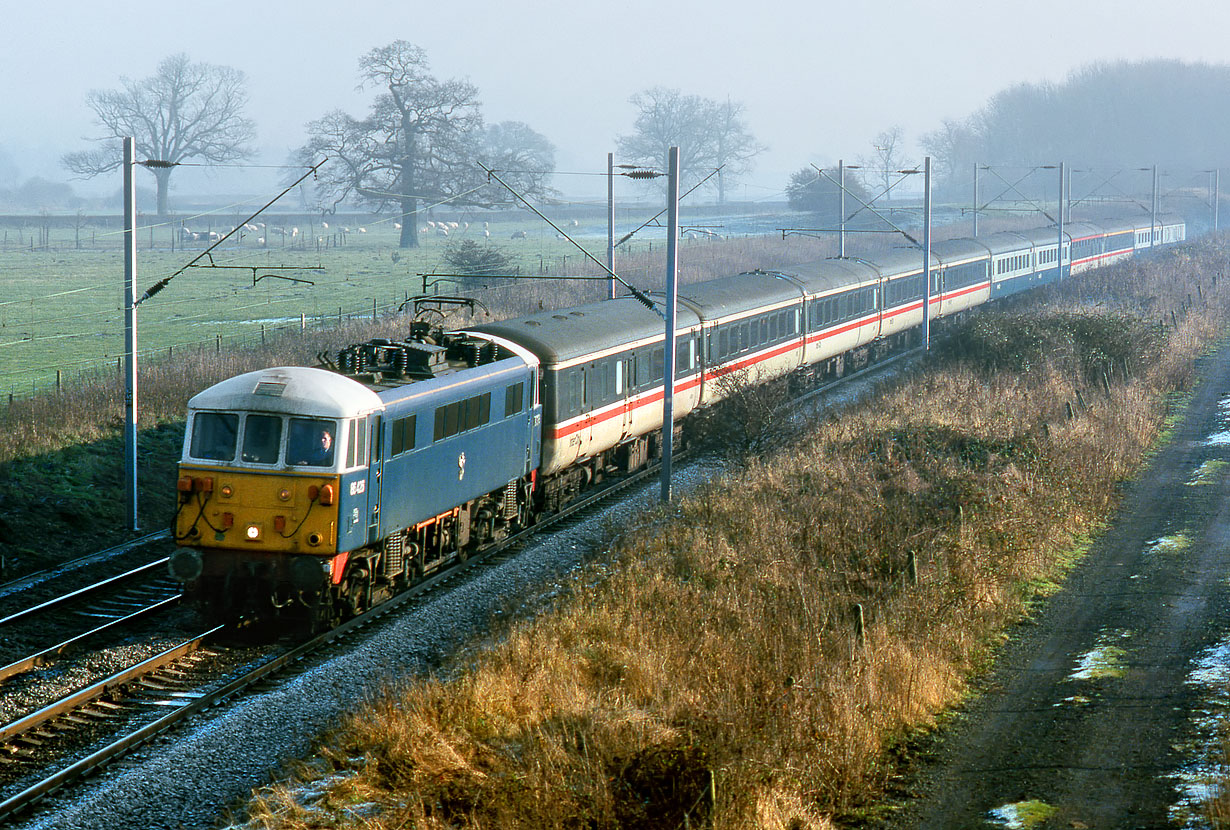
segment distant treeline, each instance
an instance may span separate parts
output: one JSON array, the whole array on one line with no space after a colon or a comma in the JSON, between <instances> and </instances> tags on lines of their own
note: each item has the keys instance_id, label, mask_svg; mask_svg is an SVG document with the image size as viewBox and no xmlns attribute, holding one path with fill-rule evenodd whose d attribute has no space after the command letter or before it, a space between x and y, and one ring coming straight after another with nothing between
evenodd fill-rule
<instances>
[{"instance_id":1,"label":"distant treeline","mask_svg":"<svg viewBox=\"0 0 1230 830\"><path fill-rule=\"evenodd\" d=\"M945 121L941 127L923 137L922 144L935 162L941 185L969 181L974 164L1029 167L1062 161L1112 174L1119 168L1140 177L1139 168L1155 165L1188 176L1213 167L1230 168L1230 66L1157 59L1134 62L1098 63L1076 70L1063 83L1017 84L993 96L985 106L963 121Z\"/></svg>"}]
</instances>

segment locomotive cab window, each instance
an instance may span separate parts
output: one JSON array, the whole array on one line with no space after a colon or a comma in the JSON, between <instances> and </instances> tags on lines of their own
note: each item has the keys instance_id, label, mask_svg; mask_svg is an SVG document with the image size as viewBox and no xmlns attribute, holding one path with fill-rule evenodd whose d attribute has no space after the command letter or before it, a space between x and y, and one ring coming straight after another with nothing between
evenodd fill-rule
<instances>
[{"instance_id":1,"label":"locomotive cab window","mask_svg":"<svg viewBox=\"0 0 1230 830\"><path fill-rule=\"evenodd\" d=\"M287 463L293 466L332 467L334 462L337 426L333 421L318 419L292 418L289 423L287 450Z\"/></svg>"},{"instance_id":2,"label":"locomotive cab window","mask_svg":"<svg viewBox=\"0 0 1230 830\"><path fill-rule=\"evenodd\" d=\"M190 455L195 458L208 460L229 461L234 460L238 430L239 416L233 413L198 412L194 417L192 439L190 446Z\"/></svg>"},{"instance_id":3,"label":"locomotive cab window","mask_svg":"<svg viewBox=\"0 0 1230 830\"><path fill-rule=\"evenodd\" d=\"M273 464L278 461L281 441L282 425L282 418L278 416L254 414L248 414L244 420L244 431L242 461L250 463Z\"/></svg>"}]
</instances>

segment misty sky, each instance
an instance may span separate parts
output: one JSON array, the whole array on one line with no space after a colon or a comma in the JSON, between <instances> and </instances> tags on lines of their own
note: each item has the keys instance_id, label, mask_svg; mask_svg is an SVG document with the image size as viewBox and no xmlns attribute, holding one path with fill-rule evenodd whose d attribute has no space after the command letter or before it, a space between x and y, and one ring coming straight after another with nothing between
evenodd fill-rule
<instances>
[{"instance_id":1,"label":"misty sky","mask_svg":"<svg viewBox=\"0 0 1230 830\"><path fill-rule=\"evenodd\" d=\"M0 149L17 167L18 181L32 176L68 180L58 158L100 134L84 101L87 90L118 87L120 77L146 78L169 53L186 52L193 60L229 65L246 72L262 162L278 164L304 139L304 124L337 107L361 117L372 93L356 91L358 57L372 48L401 38L425 48L436 76L466 78L478 87L487 121L522 120L555 143L559 171L602 171L618 134L630 132L635 113L627 98L636 91L659 84L711 98L741 101L756 138L770 148L731 198L768 199L780 194L790 173L806 165L865 155L876 132L899 123L911 142L946 118L964 118L1007 84L1063 79L1071 69L1093 61L1163 57L1217 63L1230 61L1230 4L1219 2L1116 0L884 0L880 2L631 0L608 3L546 0L299 0L87 2L0 0ZM172 192L195 190L188 176L212 176L198 188L262 193L271 188L277 174L260 170L226 174L184 170L175 175ZM568 195L606 194L602 178L560 175L555 186ZM80 193L108 192L119 186L117 181L72 182Z\"/></svg>"}]
</instances>

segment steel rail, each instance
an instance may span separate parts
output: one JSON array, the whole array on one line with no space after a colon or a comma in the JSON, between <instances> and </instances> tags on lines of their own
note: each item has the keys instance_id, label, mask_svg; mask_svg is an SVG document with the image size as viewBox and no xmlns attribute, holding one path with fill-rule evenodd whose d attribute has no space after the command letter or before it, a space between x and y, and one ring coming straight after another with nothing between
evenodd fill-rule
<instances>
[{"instance_id":1,"label":"steel rail","mask_svg":"<svg viewBox=\"0 0 1230 830\"><path fill-rule=\"evenodd\" d=\"M140 547L170 538L170 531L163 529L114 546L61 563L54 567L41 570L0 584L0 596L4 596L60 574L110 556L123 554Z\"/></svg>"},{"instance_id":2,"label":"steel rail","mask_svg":"<svg viewBox=\"0 0 1230 830\"><path fill-rule=\"evenodd\" d=\"M167 564L169 557L164 557L160 559L69 593L25 609L0 619L0 625L5 625L32 614L44 611L88 594L92 593L119 582L158 568Z\"/></svg>"},{"instance_id":3,"label":"steel rail","mask_svg":"<svg viewBox=\"0 0 1230 830\"><path fill-rule=\"evenodd\" d=\"M196 650L206 638L221 630L226 626L218 626L191 639L120 671L103 680L75 692L31 714L0 727L0 742L8 741L53 719L83 706L134 680L176 661L183 656Z\"/></svg>"},{"instance_id":4,"label":"steel rail","mask_svg":"<svg viewBox=\"0 0 1230 830\"><path fill-rule=\"evenodd\" d=\"M160 601L120 618L116 619L29 656L13 662L0 668L0 682L46 664L52 658L62 655L71 648L98 634L162 610L173 604L178 603L182 596L181 594Z\"/></svg>"}]
</instances>

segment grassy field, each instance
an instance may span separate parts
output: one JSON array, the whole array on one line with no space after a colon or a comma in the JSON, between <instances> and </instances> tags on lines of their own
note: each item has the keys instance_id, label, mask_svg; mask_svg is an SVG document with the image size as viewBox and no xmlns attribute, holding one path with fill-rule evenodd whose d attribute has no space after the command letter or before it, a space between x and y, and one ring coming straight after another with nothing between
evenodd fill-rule
<instances>
[{"instance_id":1,"label":"grassy field","mask_svg":"<svg viewBox=\"0 0 1230 830\"><path fill-rule=\"evenodd\" d=\"M418 274L445 271L442 256L447 239L430 236L419 251L398 251L396 231L388 224L374 226L370 232L346 234L346 243L334 246L335 234L320 244L300 236L264 248L251 234L238 244L226 243L214 253L213 262L228 268L194 267L175 279L165 291L139 306L139 350L146 355L163 354L201 344L252 342L276 330L334 324L339 318L390 314L410 295L422 293L425 279ZM74 248L73 229L53 229L47 247L0 249L0 392L21 395L53 385L57 368L67 382L85 372L111 367L123 350L123 257L114 231L105 237L106 246ZM186 265L207 245L199 243L172 251L165 240L151 251L148 239L139 234L137 293ZM539 239L502 241L526 273L537 272L541 264L555 269L576 265L579 255L574 249L565 264L566 241ZM427 279L429 291L453 293L454 283ZM265 276L273 273L307 283Z\"/></svg>"},{"instance_id":2,"label":"grassy field","mask_svg":"<svg viewBox=\"0 0 1230 830\"><path fill-rule=\"evenodd\" d=\"M226 268L192 267L139 307L138 345L142 360L172 358L192 349L222 349L259 344L274 335L393 315L409 296L466 292L480 299L498 316L582 303L605 296L604 282L529 281L487 290L483 280L425 276L449 271L443 256L448 244L464 238L486 243L482 217L474 216L469 229L454 230L448 239L425 232L418 250L400 250L392 219L369 217L367 224L324 228L317 223L293 228L285 221L282 234L267 233L267 245L256 232L225 243L212 255L212 264ZM122 235L113 227L38 226L34 216L29 225L0 226L0 401L56 389L57 373L65 387L95 380L114 381L124 346ZM719 276L744 268L778 267L834 254L833 241L794 235L785 241L764 235L727 238L702 237L682 240L680 259L682 283ZM524 212L493 215L489 242L500 247L524 275L600 275L602 271L539 219ZM184 267L207 247L207 242L180 243L178 223L138 230L137 294ZM660 288L665 282L664 242L661 228L650 227L617 250L616 272L639 288ZM590 218L578 228L563 222L599 260L605 261L605 219ZM654 214L648 207L617 212L617 234L631 230ZM863 255L899 242L882 237L851 237L851 247ZM189 217L182 224L195 229L225 232L232 226L215 218ZM937 229L936 239L969 232L965 224ZM801 218L784 214L779 223L797 227ZM1037 224L1033 218L1008 223L1014 226ZM509 238L524 231L525 239Z\"/></svg>"}]
</instances>

